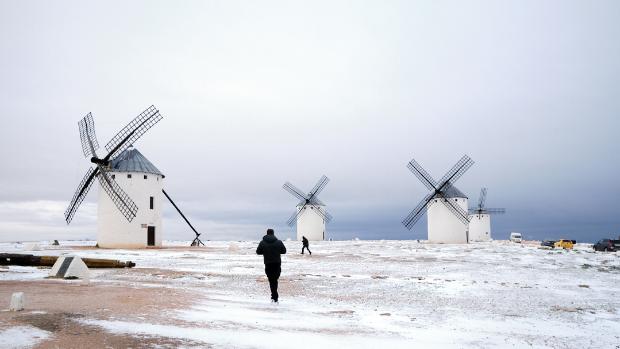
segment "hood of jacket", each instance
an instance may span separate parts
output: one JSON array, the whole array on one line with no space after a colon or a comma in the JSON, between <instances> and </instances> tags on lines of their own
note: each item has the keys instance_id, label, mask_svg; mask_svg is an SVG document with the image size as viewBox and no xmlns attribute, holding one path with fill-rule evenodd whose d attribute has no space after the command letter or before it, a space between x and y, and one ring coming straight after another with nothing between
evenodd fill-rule
<instances>
[{"instance_id":1,"label":"hood of jacket","mask_svg":"<svg viewBox=\"0 0 620 349\"><path fill-rule=\"evenodd\" d=\"M262 240L266 243L268 243L270 244L275 242L278 241L277 237L274 235L265 235Z\"/></svg>"}]
</instances>

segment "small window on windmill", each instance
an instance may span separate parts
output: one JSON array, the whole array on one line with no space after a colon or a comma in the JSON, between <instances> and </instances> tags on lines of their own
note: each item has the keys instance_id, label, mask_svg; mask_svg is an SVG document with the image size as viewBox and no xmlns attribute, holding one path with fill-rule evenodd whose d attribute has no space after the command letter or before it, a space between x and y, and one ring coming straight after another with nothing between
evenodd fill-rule
<instances>
[{"instance_id":1,"label":"small window on windmill","mask_svg":"<svg viewBox=\"0 0 620 349\"><path fill-rule=\"evenodd\" d=\"M152 195L150 198L150 209L152 210L154 207L154 198Z\"/></svg>"},{"instance_id":2,"label":"small window on windmill","mask_svg":"<svg viewBox=\"0 0 620 349\"><path fill-rule=\"evenodd\" d=\"M144 175L144 179L146 180L147 179L147 175Z\"/></svg>"},{"instance_id":3,"label":"small window on windmill","mask_svg":"<svg viewBox=\"0 0 620 349\"><path fill-rule=\"evenodd\" d=\"M127 178L130 179L132 178L132 175L131 174L127 174Z\"/></svg>"},{"instance_id":4,"label":"small window on windmill","mask_svg":"<svg viewBox=\"0 0 620 349\"><path fill-rule=\"evenodd\" d=\"M455 202L458 202L458 199L455 199Z\"/></svg>"},{"instance_id":5,"label":"small window on windmill","mask_svg":"<svg viewBox=\"0 0 620 349\"><path fill-rule=\"evenodd\" d=\"M112 178L113 179L115 179L115 175L113 173Z\"/></svg>"}]
</instances>

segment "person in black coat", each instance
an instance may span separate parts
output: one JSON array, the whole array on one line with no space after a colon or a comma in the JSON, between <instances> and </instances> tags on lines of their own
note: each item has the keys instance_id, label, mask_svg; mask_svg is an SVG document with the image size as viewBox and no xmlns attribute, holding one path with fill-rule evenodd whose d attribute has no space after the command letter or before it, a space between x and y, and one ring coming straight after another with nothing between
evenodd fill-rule
<instances>
[{"instance_id":1,"label":"person in black coat","mask_svg":"<svg viewBox=\"0 0 620 349\"><path fill-rule=\"evenodd\" d=\"M304 254L304 249L307 249L310 255L312 254L312 253L309 248L309 243L308 239L304 236L302 236L302 243L303 245L301 254Z\"/></svg>"},{"instance_id":2,"label":"person in black coat","mask_svg":"<svg viewBox=\"0 0 620 349\"><path fill-rule=\"evenodd\" d=\"M257 255L263 255L265 267L265 272L269 281L272 301L277 303L279 297L277 289L278 287L278 282L281 272L281 254L286 254L286 248L282 241L275 237L273 229L268 229L267 233L259 244L256 251Z\"/></svg>"}]
</instances>

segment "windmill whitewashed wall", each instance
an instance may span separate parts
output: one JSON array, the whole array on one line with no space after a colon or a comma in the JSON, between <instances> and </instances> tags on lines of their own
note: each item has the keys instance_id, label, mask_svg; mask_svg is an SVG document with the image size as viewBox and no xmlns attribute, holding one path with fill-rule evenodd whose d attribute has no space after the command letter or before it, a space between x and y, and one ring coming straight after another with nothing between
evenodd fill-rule
<instances>
[{"instance_id":1,"label":"windmill whitewashed wall","mask_svg":"<svg viewBox=\"0 0 620 349\"><path fill-rule=\"evenodd\" d=\"M325 220L315 211L323 208L318 205L306 205L297 217L297 240L301 241L304 235L309 241L321 241L325 239L325 231L326 225ZM298 211L303 206L297 206Z\"/></svg>"},{"instance_id":2,"label":"windmill whitewashed wall","mask_svg":"<svg viewBox=\"0 0 620 349\"><path fill-rule=\"evenodd\" d=\"M164 175L147 159L136 148L129 148L111 162L111 173L118 184L138 206L136 217L129 223L110 198L108 194L100 188L99 193L97 243L101 248L131 248L162 247L162 206L163 202L162 193ZM148 240L151 233L151 241Z\"/></svg>"},{"instance_id":3,"label":"windmill whitewashed wall","mask_svg":"<svg viewBox=\"0 0 620 349\"><path fill-rule=\"evenodd\" d=\"M431 243L468 243L468 225L463 223L441 200L449 200L467 211L468 207L468 199L462 195L449 195L449 198L434 198L427 209L428 231L428 241Z\"/></svg>"},{"instance_id":4,"label":"windmill whitewashed wall","mask_svg":"<svg viewBox=\"0 0 620 349\"><path fill-rule=\"evenodd\" d=\"M492 239L491 234L491 226L490 215L482 213L480 214L474 214L469 216L470 220L469 227L469 233L470 241L474 242L478 242L489 241Z\"/></svg>"},{"instance_id":5,"label":"windmill whitewashed wall","mask_svg":"<svg viewBox=\"0 0 620 349\"><path fill-rule=\"evenodd\" d=\"M469 222L470 241L488 241L492 240L491 225L491 215L500 214L505 214L505 208L487 208L486 206L487 188L481 188L480 197L477 206L469 209L469 216L470 224Z\"/></svg>"}]
</instances>

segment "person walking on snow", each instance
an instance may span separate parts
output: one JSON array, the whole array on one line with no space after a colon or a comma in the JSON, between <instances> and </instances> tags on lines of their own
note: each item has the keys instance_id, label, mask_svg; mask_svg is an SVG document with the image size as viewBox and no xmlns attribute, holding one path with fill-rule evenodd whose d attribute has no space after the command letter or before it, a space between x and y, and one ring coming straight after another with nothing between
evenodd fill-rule
<instances>
[{"instance_id":1,"label":"person walking on snow","mask_svg":"<svg viewBox=\"0 0 620 349\"><path fill-rule=\"evenodd\" d=\"M312 254L309 248L309 243L308 239L304 236L302 236L302 243L303 245L301 254L304 254L304 249L307 249L310 255Z\"/></svg>"},{"instance_id":2,"label":"person walking on snow","mask_svg":"<svg viewBox=\"0 0 620 349\"><path fill-rule=\"evenodd\" d=\"M273 229L268 229L262 240L259 244L256 251L257 255L263 255L266 275L269 281L272 302L278 303L279 296L277 291L279 278L281 273L281 254L286 254L286 248L282 241L275 237Z\"/></svg>"}]
</instances>

